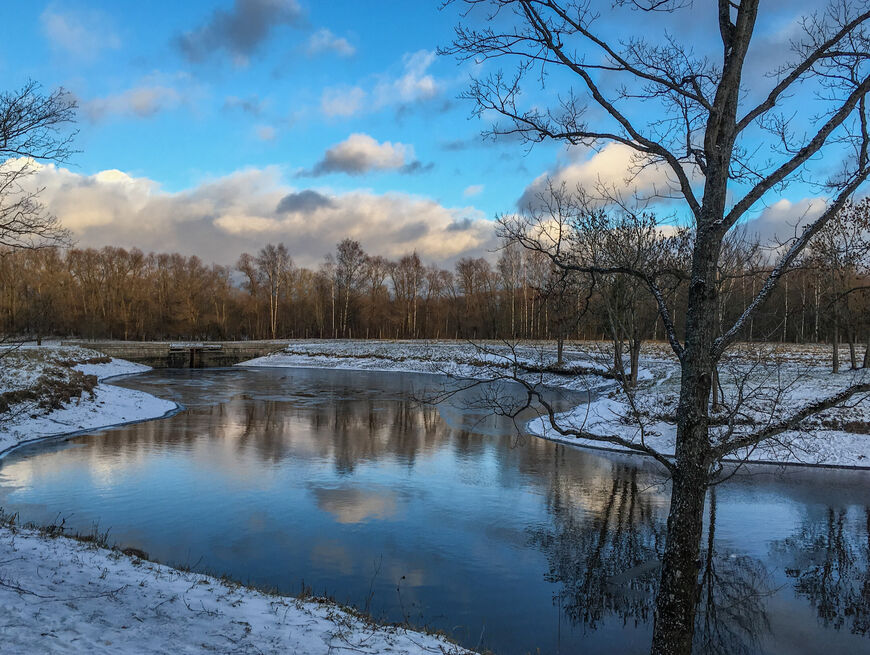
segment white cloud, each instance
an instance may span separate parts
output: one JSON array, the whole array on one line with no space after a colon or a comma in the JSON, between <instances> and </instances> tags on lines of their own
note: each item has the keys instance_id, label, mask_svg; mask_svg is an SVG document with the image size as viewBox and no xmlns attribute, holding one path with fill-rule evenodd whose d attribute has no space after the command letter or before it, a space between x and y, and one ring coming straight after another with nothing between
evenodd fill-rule
<instances>
[{"instance_id":1,"label":"white cloud","mask_svg":"<svg viewBox=\"0 0 870 655\"><path fill-rule=\"evenodd\" d=\"M99 121L111 116L119 116L143 118L150 118L162 111L175 109L182 105L189 103L196 91L188 75L180 73L171 76L156 72L140 80L138 85L120 92L102 97L94 98L83 103L83 108L90 121Z\"/></svg>"},{"instance_id":2,"label":"white cloud","mask_svg":"<svg viewBox=\"0 0 870 655\"><path fill-rule=\"evenodd\" d=\"M468 186L463 192L463 197L472 197L478 195L483 192L485 186L481 184L477 184Z\"/></svg>"},{"instance_id":3,"label":"white cloud","mask_svg":"<svg viewBox=\"0 0 870 655\"><path fill-rule=\"evenodd\" d=\"M363 189L344 193L294 188L283 183L278 168L246 169L176 193L165 192L156 181L113 170L86 176L52 165L41 165L28 182L45 189L41 199L74 234L80 247L100 247L108 245L161 252L173 251L198 255L205 261L232 264L242 251L254 252L268 242L285 242L300 265L315 266L344 237L357 238L368 252L395 259L415 249L425 260L448 264L463 256L484 256L497 245L492 222L473 207L446 208L430 198L398 192L378 194Z\"/></svg>"},{"instance_id":4,"label":"white cloud","mask_svg":"<svg viewBox=\"0 0 870 655\"><path fill-rule=\"evenodd\" d=\"M661 163L649 164L630 147L616 143L610 143L597 151L584 147L569 148L567 159L549 171L537 177L526 189L518 201L518 206L522 208L538 203L538 194L545 191L548 178L557 186L564 183L570 191L579 186L594 196L620 197L629 202L633 196L646 200L663 201L680 197L679 185L674 174L667 165ZM686 170L689 180L694 184L701 179L694 170Z\"/></svg>"},{"instance_id":5,"label":"white cloud","mask_svg":"<svg viewBox=\"0 0 870 655\"><path fill-rule=\"evenodd\" d=\"M761 210L757 217L747 220L743 223L748 238L753 238L757 237L762 244L769 245L784 243L799 235L807 224L819 216L828 205L829 199L822 197L808 197L792 201L784 198Z\"/></svg>"},{"instance_id":6,"label":"white cloud","mask_svg":"<svg viewBox=\"0 0 870 655\"><path fill-rule=\"evenodd\" d=\"M376 87L376 95L379 105L382 106L396 102L409 103L430 99L439 93L440 87L433 76L426 71L435 60L435 53L427 50L421 50L414 53L406 53L403 57L403 73L395 80L384 80Z\"/></svg>"},{"instance_id":7,"label":"white cloud","mask_svg":"<svg viewBox=\"0 0 870 655\"><path fill-rule=\"evenodd\" d=\"M676 188L673 174L665 165L652 165L638 171L638 162L635 151L629 147L621 144L610 143L597 152L587 148L571 148L568 152L568 160L539 176L527 187L518 202L519 207L537 204L537 195L545 191L548 178L558 187L564 182L570 191L579 186L594 194L601 189L606 189L610 192L617 192L628 198L635 193L647 197L653 194L664 195L672 194Z\"/></svg>"},{"instance_id":8,"label":"white cloud","mask_svg":"<svg viewBox=\"0 0 870 655\"><path fill-rule=\"evenodd\" d=\"M40 16L41 28L51 46L79 58L89 60L95 59L103 50L118 49L121 45L121 41L110 25L105 15L96 11L81 11L63 10L51 4Z\"/></svg>"},{"instance_id":9,"label":"white cloud","mask_svg":"<svg viewBox=\"0 0 870 655\"><path fill-rule=\"evenodd\" d=\"M347 139L327 149L323 157L311 171L304 172L303 175L317 176L332 173L346 173L352 175L358 175L377 170L396 170L415 166L413 146L400 143L387 142L380 143L372 137L363 133L350 134Z\"/></svg>"},{"instance_id":10,"label":"white cloud","mask_svg":"<svg viewBox=\"0 0 870 655\"><path fill-rule=\"evenodd\" d=\"M367 110L375 110L394 105L407 105L430 100L440 94L443 87L428 70L435 59L435 53L427 50L422 50L412 53L406 53L402 58L402 71L398 76L386 74L376 76L374 86L368 90L359 85L327 88L322 92L321 107L324 114L328 116L350 116L362 113ZM363 103L367 99L371 100L367 103Z\"/></svg>"},{"instance_id":11,"label":"white cloud","mask_svg":"<svg viewBox=\"0 0 870 655\"><path fill-rule=\"evenodd\" d=\"M362 110L364 101L367 94L361 87L357 86L350 87L349 86L327 88L324 90L321 99L321 108L324 114L329 117L348 117L358 113Z\"/></svg>"},{"instance_id":12,"label":"white cloud","mask_svg":"<svg viewBox=\"0 0 870 655\"><path fill-rule=\"evenodd\" d=\"M306 44L306 53L310 56L315 56L325 53L332 53L344 57L349 57L355 54L356 50L354 46L344 37L339 37L326 28L317 31L310 36Z\"/></svg>"}]
</instances>

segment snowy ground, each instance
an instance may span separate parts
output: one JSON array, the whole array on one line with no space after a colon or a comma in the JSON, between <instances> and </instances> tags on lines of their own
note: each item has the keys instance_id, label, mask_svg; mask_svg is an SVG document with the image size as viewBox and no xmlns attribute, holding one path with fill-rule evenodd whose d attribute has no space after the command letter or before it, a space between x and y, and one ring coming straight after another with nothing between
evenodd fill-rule
<instances>
[{"instance_id":1,"label":"snowy ground","mask_svg":"<svg viewBox=\"0 0 870 655\"><path fill-rule=\"evenodd\" d=\"M207 576L184 572L82 541L57 535L57 531L18 527L5 518L0 525L0 652L12 654L89 652L110 653L297 653L305 655L340 653L464 654L465 650L437 636L395 627L383 626L329 601L270 595ZM99 381L110 377L141 372L148 367L117 359L112 360L88 349L53 346L20 348L0 359L0 395L13 401L0 416L0 451L6 451L26 442L162 416L176 408L175 403Z\"/></svg>"},{"instance_id":2,"label":"snowy ground","mask_svg":"<svg viewBox=\"0 0 870 655\"><path fill-rule=\"evenodd\" d=\"M555 352L552 344L539 346L520 345L514 348L507 344L496 342L473 343L444 341L302 341L294 342L282 352L244 362L243 366L288 367L309 367L357 370L402 371L450 375L461 377L485 379L496 375L514 372L514 362L520 365L516 372L531 381L576 391L584 391L610 386L613 382L599 375L607 370L609 355L591 344L566 346L562 373L554 371ZM641 379L653 379L646 367L641 374ZM650 363L657 361L658 357L650 357Z\"/></svg>"},{"instance_id":3,"label":"snowy ground","mask_svg":"<svg viewBox=\"0 0 870 655\"><path fill-rule=\"evenodd\" d=\"M181 571L63 537L48 537L33 530L14 527L0 528L0 650L5 654L89 652L94 653L215 653L333 654L345 653L460 654L466 651L438 637L395 627L379 626L330 602L269 595L207 576Z\"/></svg>"},{"instance_id":4,"label":"snowy ground","mask_svg":"<svg viewBox=\"0 0 870 655\"><path fill-rule=\"evenodd\" d=\"M174 402L157 398L149 394L99 382L111 377L142 372L150 368L123 360L109 359L96 352L81 348L50 346L42 348L22 348L5 356L0 363L0 392L11 392L32 389L36 398L11 403L9 410L0 416L0 453L24 443L86 430L94 430L113 425L146 420L160 417L177 408ZM58 402L55 407L43 407L45 397L41 392L47 381L53 390L61 389L71 396L69 400ZM97 379L89 382L75 375L75 371ZM75 395L81 388L81 396Z\"/></svg>"},{"instance_id":5,"label":"snowy ground","mask_svg":"<svg viewBox=\"0 0 870 655\"><path fill-rule=\"evenodd\" d=\"M648 343L642 352L639 390L636 396L637 415L631 411L625 395L614 381L595 374L608 368L612 357L605 345L591 342L566 344L564 375L555 370L555 345L512 347L504 343L402 342L302 341L291 344L285 351L245 363L254 366L291 366L445 373L464 378L485 379L513 373L530 383L593 392L593 401L559 416L559 424L603 435L615 435L638 442L643 424L643 442L664 454L673 455L676 430L672 420L679 392L679 367L667 344ZM863 370L831 374L828 367L829 348L818 346L775 346L740 344L719 370L727 402L718 415L725 431L730 423L737 434L783 418L806 403L831 395L851 384L870 379L870 372ZM854 397L847 407L828 410L805 423L800 431L788 433L760 447L736 452L731 461L742 461L842 466L870 467L870 400L866 395ZM602 447L601 442L564 437L552 429L546 420L533 420L526 428L533 434L579 446ZM844 351L840 359L848 362Z\"/></svg>"}]
</instances>

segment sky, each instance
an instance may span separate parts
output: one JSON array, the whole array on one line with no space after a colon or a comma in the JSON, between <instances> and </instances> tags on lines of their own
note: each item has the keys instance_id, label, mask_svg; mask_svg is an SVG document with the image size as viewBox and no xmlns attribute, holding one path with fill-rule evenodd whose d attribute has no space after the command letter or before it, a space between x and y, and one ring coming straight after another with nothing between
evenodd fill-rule
<instances>
[{"instance_id":1,"label":"sky","mask_svg":"<svg viewBox=\"0 0 870 655\"><path fill-rule=\"evenodd\" d=\"M415 249L425 261L448 265L463 256L492 256L497 246L492 220L500 212L511 212L550 175L570 182L622 178L630 155L614 145L597 152L550 143L529 148L514 140L491 141L480 138L488 117L473 117L471 102L459 98L471 79L489 66L436 55L437 47L449 45L460 14L455 5L439 11L439 1L191 0L187 2L47 1L12 4L3 23L4 52L0 56L0 90L16 89L32 78L48 91L62 85L79 103L75 154L68 163L44 166L37 175L45 203L73 232L79 246L111 245L198 255L207 262L232 264L243 251L254 252L267 243L285 242L298 264L315 267L342 237L357 238L368 252L395 258ZM768 3L772 9L759 26L762 47L775 47L788 37L797 9L785 0ZM788 213L810 200L809 190L798 188L782 196L778 211ZM698 11L680 28L689 40L703 38ZM603 32L616 36L624 24L604 21Z\"/></svg>"}]
</instances>

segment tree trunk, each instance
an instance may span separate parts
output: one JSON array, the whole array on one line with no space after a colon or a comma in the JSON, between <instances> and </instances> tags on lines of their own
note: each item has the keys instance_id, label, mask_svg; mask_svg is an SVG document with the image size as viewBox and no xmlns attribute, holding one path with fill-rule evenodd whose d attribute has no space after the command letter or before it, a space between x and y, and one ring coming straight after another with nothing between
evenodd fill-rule
<instances>
[{"instance_id":1,"label":"tree trunk","mask_svg":"<svg viewBox=\"0 0 870 655\"><path fill-rule=\"evenodd\" d=\"M832 361L832 373L839 373L840 364L839 357L839 335L837 322L835 317L833 328L833 338Z\"/></svg>"},{"instance_id":2,"label":"tree trunk","mask_svg":"<svg viewBox=\"0 0 870 655\"><path fill-rule=\"evenodd\" d=\"M850 330L848 334L849 342L850 363L852 371L858 369L857 358L856 339L854 330Z\"/></svg>"},{"instance_id":3,"label":"tree trunk","mask_svg":"<svg viewBox=\"0 0 870 655\"><path fill-rule=\"evenodd\" d=\"M865 351L863 361L863 368L866 369L870 368L870 332L868 334L865 347Z\"/></svg>"},{"instance_id":4,"label":"tree trunk","mask_svg":"<svg viewBox=\"0 0 870 655\"><path fill-rule=\"evenodd\" d=\"M663 558L660 584L657 596L651 651L652 655L690 655L692 651L695 618L698 601L698 578L700 567L700 548L703 524L704 504L707 486L707 472L701 467L692 467L693 471L683 471L673 479L669 514L667 522L666 546Z\"/></svg>"},{"instance_id":5,"label":"tree trunk","mask_svg":"<svg viewBox=\"0 0 870 655\"><path fill-rule=\"evenodd\" d=\"M659 589L657 593L651 655L691 655L694 632L695 616L699 600L698 582L704 502L709 481L709 406L713 370L717 363L712 348L716 331L717 287L709 281L715 280L715 267L720 255L721 241L714 231L699 229L694 252L688 293L685 329L686 339L682 355L680 397L676 415L675 469L672 473L671 498ZM724 207L724 186L719 199L719 207Z\"/></svg>"},{"instance_id":6,"label":"tree trunk","mask_svg":"<svg viewBox=\"0 0 870 655\"><path fill-rule=\"evenodd\" d=\"M624 381L624 369L622 357L622 341L618 338L614 336L613 345L613 366L614 374Z\"/></svg>"},{"instance_id":7,"label":"tree trunk","mask_svg":"<svg viewBox=\"0 0 870 655\"><path fill-rule=\"evenodd\" d=\"M639 357L642 343L641 339L637 338L630 343L630 384L631 388L636 388L638 382L639 370Z\"/></svg>"},{"instance_id":8,"label":"tree trunk","mask_svg":"<svg viewBox=\"0 0 870 655\"><path fill-rule=\"evenodd\" d=\"M563 364L564 338L560 331L560 333L557 339L557 367L561 367Z\"/></svg>"},{"instance_id":9,"label":"tree trunk","mask_svg":"<svg viewBox=\"0 0 870 655\"><path fill-rule=\"evenodd\" d=\"M718 366L714 366L712 371L711 382L711 408L714 413L720 409L720 396L719 391L720 387L718 370Z\"/></svg>"}]
</instances>

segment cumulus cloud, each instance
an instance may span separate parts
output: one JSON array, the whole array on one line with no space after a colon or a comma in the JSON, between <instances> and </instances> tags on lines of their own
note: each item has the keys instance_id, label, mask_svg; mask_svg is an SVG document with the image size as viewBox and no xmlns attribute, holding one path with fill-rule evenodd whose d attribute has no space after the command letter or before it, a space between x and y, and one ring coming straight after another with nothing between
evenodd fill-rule
<instances>
[{"instance_id":1,"label":"cumulus cloud","mask_svg":"<svg viewBox=\"0 0 870 655\"><path fill-rule=\"evenodd\" d=\"M224 50L235 58L237 63L244 64L248 59L270 35L273 30L281 25L300 26L304 21L304 14L297 0L235 0L231 9L216 9L205 23L197 29L178 36L174 42L185 57L192 62L201 62L214 52Z\"/></svg>"},{"instance_id":2,"label":"cumulus cloud","mask_svg":"<svg viewBox=\"0 0 870 655\"><path fill-rule=\"evenodd\" d=\"M475 223L473 219L466 217L464 218L457 218L446 227L447 232L462 232L468 230L473 229Z\"/></svg>"},{"instance_id":3,"label":"cumulus cloud","mask_svg":"<svg viewBox=\"0 0 870 655\"><path fill-rule=\"evenodd\" d=\"M41 28L52 48L63 50L66 53L82 59L93 60L104 50L117 49L121 46L121 40L114 31L105 15L96 11L76 11L64 9L51 5L43 11L40 17Z\"/></svg>"},{"instance_id":4,"label":"cumulus cloud","mask_svg":"<svg viewBox=\"0 0 870 655\"><path fill-rule=\"evenodd\" d=\"M307 189L302 191L289 193L280 200L276 208L276 213L282 214L292 212L310 213L320 209L331 208L335 205L329 197L311 189Z\"/></svg>"},{"instance_id":5,"label":"cumulus cloud","mask_svg":"<svg viewBox=\"0 0 870 655\"><path fill-rule=\"evenodd\" d=\"M350 134L346 140L327 149L322 159L309 171L302 171L301 176L319 176L332 173L345 173L351 175L359 175L374 171L393 170L408 174L422 172L431 168L431 164L425 165L414 158L414 151L412 146L400 143L385 142L381 143L369 135L362 133Z\"/></svg>"},{"instance_id":6,"label":"cumulus cloud","mask_svg":"<svg viewBox=\"0 0 870 655\"><path fill-rule=\"evenodd\" d=\"M808 197L793 201L784 198L761 210L757 217L746 220L743 224L747 237L753 238L757 237L762 244L768 245L785 243L799 235L805 226L820 215L828 205L829 199L822 197Z\"/></svg>"},{"instance_id":7,"label":"cumulus cloud","mask_svg":"<svg viewBox=\"0 0 870 655\"><path fill-rule=\"evenodd\" d=\"M355 47L344 37L339 37L326 28L317 31L312 34L307 41L305 50L307 55L312 57L325 53L330 53L345 57L349 57L354 55L356 51Z\"/></svg>"},{"instance_id":8,"label":"cumulus cloud","mask_svg":"<svg viewBox=\"0 0 870 655\"><path fill-rule=\"evenodd\" d=\"M463 197L472 197L478 195L483 192L485 186L481 184L477 184L468 186L463 192Z\"/></svg>"},{"instance_id":9,"label":"cumulus cloud","mask_svg":"<svg viewBox=\"0 0 870 655\"><path fill-rule=\"evenodd\" d=\"M429 198L399 192L379 194L361 190L339 194L315 189L294 189L284 184L278 168L248 169L175 193L164 191L157 182L112 169L88 176L51 165L40 166L29 182L45 189L41 199L74 234L79 247L118 246L160 252L172 251L198 255L206 262L233 263L242 251L254 252L269 242L285 242L300 265L315 266L345 236L359 240L367 252L395 259L415 249L426 260L449 265L464 256L484 256L497 245L492 222L474 207L447 208Z\"/></svg>"},{"instance_id":10,"label":"cumulus cloud","mask_svg":"<svg viewBox=\"0 0 870 655\"><path fill-rule=\"evenodd\" d=\"M597 152L587 148L571 148L568 153L568 159L547 172L539 176L526 188L518 201L518 207L522 209L537 204L539 194L545 192L548 178L557 186L565 183L572 190L579 185L592 193L603 187L630 197L634 192L646 197L654 194L667 195L675 189L673 174L663 165L649 166L638 172L635 150L622 144L610 143Z\"/></svg>"},{"instance_id":11,"label":"cumulus cloud","mask_svg":"<svg viewBox=\"0 0 870 655\"><path fill-rule=\"evenodd\" d=\"M321 108L324 114L329 117L348 117L359 113L362 109L367 95L364 89L358 86L329 87L323 91L321 99Z\"/></svg>"}]
</instances>

